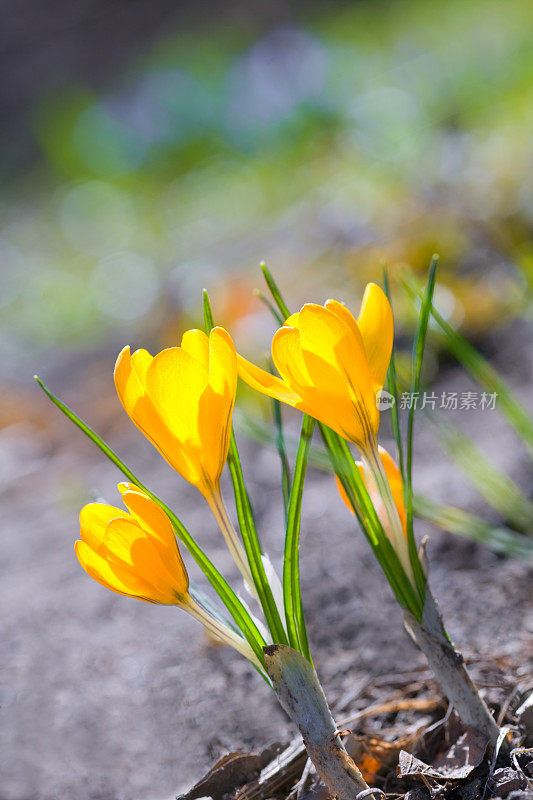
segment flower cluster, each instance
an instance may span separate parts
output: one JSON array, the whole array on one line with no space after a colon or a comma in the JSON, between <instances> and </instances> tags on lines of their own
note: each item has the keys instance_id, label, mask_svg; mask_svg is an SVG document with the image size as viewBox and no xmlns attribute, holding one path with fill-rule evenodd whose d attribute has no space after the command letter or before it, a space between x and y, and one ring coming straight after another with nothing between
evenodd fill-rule
<instances>
[{"instance_id":1,"label":"flower cluster","mask_svg":"<svg viewBox=\"0 0 533 800\"><path fill-rule=\"evenodd\" d=\"M179 347L167 348L153 357L145 350L123 349L114 368L117 393L127 414L170 465L203 495L218 524L248 590L264 615L260 618L230 586L175 513L145 486L109 446L36 378L51 400L119 467L129 482L118 485L125 508L91 502L80 513L80 539L75 546L80 564L92 578L113 592L148 602L180 607L197 619L214 636L246 657L273 688L282 704L304 733L307 725L325 724L321 746L306 745L310 757L332 794L344 794L347 755L336 738L335 727L313 669L300 588L299 547L302 496L313 431L318 427L335 475L340 496L356 516L401 607L406 628L425 654L448 698L467 726L478 729L494 747L501 733L449 639L426 579L425 561L417 551L413 530L412 455L413 412L409 414L406 447L402 444L396 401L395 370L391 363L390 394L383 389L393 348L393 317L387 297L376 284L368 284L357 319L342 303L330 299L323 305L307 304L291 315L266 267L264 272L282 324L272 339L272 359L279 375L270 374L239 355L227 330L214 326L208 296L204 294L204 312L209 335L197 330L186 331ZM282 582L262 550L232 428L232 418L238 376L256 391L275 399L276 439L283 461L283 493L286 521ZM423 351L435 282L436 259L432 261L415 340L411 397L418 398ZM286 465L278 402L303 411L302 429L292 477ZM177 541L185 546L213 587L224 609L215 604L191 583ZM391 407L400 465L378 443L379 411ZM221 476L227 462L233 486L240 533L235 529L222 497ZM347 797L356 787L365 793L369 789L353 764ZM349 444L359 449L360 460L355 461Z\"/></svg>"},{"instance_id":2,"label":"flower cluster","mask_svg":"<svg viewBox=\"0 0 533 800\"><path fill-rule=\"evenodd\" d=\"M272 339L272 357L280 377L268 373L237 354L229 332L215 326L208 335L196 329L184 333L180 346L165 349L153 357L143 348L132 353L126 346L116 360L115 383L120 401L133 422L177 472L204 495L251 593L259 599L249 557L221 498L220 478L228 457L238 374L251 388L302 411L359 448L363 460L355 464L383 528L409 579L413 579L406 538L406 519L401 475L391 456L376 444L380 418L376 399L385 381L393 344L393 321L390 305L383 291L373 283L367 286L357 320L341 302L329 299L324 305L306 304L298 313L289 315ZM257 663L257 658L244 638L195 599L190 590L188 576L176 540L175 526L156 500L131 483L118 485L127 511L95 502L81 509L81 540L76 543L76 555L87 573L110 590L149 602L180 606L201 620L211 631ZM359 510L337 478L340 494L353 512ZM268 578L274 592L274 577L271 569Z\"/></svg>"}]
</instances>

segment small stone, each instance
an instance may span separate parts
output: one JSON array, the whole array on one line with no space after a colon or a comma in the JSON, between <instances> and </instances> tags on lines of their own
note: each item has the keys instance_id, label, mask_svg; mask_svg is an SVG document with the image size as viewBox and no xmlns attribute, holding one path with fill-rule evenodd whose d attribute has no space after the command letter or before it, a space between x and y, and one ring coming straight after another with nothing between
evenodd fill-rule
<instances>
[{"instance_id":1,"label":"small stone","mask_svg":"<svg viewBox=\"0 0 533 800\"><path fill-rule=\"evenodd\" d=\"M496 769L492 777L492 792L494 796L505 798L512 792L527 788L527 781L523 775L509 767Z\"/></svg>"}]
</instances>

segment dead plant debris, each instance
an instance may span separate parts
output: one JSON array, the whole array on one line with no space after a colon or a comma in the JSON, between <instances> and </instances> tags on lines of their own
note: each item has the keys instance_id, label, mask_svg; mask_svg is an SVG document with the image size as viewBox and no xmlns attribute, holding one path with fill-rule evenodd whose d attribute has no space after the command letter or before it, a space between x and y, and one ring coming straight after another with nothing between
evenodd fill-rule
<instances>
[{"instance_id":1,"label":"dead plant debris","mask_svg":"<svg viewBox=\"0 0 533 800\"><path fill-rule=\"evenodd\" d=\"M472 670L502 728L498 750L490 761L487 756L487 740L477 732L464 726L446 704L429 672L423 670L383 675L363 682L339 699L334 714L343 733L349 732L344 740L345 746L360 768L366 781L371 785L382 790L390 800L433 800L438 797L453 800L489 800L493 798L516 800L533 800L533 735L525 709L530 709L533 681L530 672L515 664L506 656L469 659ZM269 800L274 797L289 800L326 800L327 793L315 774L299 736L289 742L273 744L258 753L231 753L220 759L200 781L177 800L195 800L209 796L215 800Z\"/></svg>"}]
</instances>

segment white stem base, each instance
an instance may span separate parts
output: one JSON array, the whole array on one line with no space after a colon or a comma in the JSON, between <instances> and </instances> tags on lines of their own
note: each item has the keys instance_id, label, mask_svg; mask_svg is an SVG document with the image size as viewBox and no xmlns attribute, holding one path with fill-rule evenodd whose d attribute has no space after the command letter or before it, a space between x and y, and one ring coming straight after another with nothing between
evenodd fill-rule
<instances>
[{"instance_id":1,"label":"white stem base","mask_svg":"<svg viewBox=\"0 0 533 800\"><path fill-rule=\"evenodd\" d=\"M449 701L453 705L464 724L478 730L487 737L490 746L495 746L499 733L499 729L487 706L481 697L468 672L461 654L456 650L446 634L440 613L428 587L422 624L408 611L404 609L404 623L409 634L422 651Z\"/></svg>"},{"instance_id":2,"label":"white stem base","mask_svg":"<svg viewBox=\"0 0 533 800\"><path fill-rule=\"evenodd\" d=\"M279 645L272 645L264 648L266 667L281 705L299 729L309 756L314 765L319 776L325 784L331 795L340 800L356 800L358 794L369 789L359 770L346 751L337 733L336 727L315 671L306 659L290 647Z\"/></svg>"}]
</instances>

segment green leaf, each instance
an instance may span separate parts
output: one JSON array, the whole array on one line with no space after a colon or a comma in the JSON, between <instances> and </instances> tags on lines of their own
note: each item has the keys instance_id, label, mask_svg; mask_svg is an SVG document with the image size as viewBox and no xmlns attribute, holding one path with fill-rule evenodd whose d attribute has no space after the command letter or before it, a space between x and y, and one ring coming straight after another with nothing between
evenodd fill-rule
<instances>
[{"instance_id":1,"label":"green leaf","mask_svg":"<svg viewBox=\"0 0 533 800\"><path fill-rule=\"evenodd\" d=\"M399 416L399 396L397 384L395 361L395 346L393 341L393 345L387 379L388 390L394 399L394 403L391 409L391 416L393 433L396 443L399 469L405 486L406 476L405 471L403 449ZM387 268L385 266L384 271L384 290L392 309L392 299L391 295Z\"/></svg>"},{"instance_id":2,"label":"green leaf","mask_svg":"<svg viewBox=\"0 0 533 800\"><path fill-rule=\"evenodd\" d=\"M257 593L274 643L287 644L288 640L265 570L262 557L262 552L256 528L250 500L244 481L240 459L233 430L232 430L228 455L228 465L233 485L237 514L243 542Z\"/></svg>"},{"instance_id":3,"label":"green leaf","mask_svg":"<svg viewBox=\"0 0 533 800\"><path fill-rule=\"evenodd\" d=\"M286 524L287 520L289 497L291 489L291 479L290 470L286 454L282 422L281 403L273 397L272 402L275 423L277 432L276 441L277 450L281 460L282 476L282 491ZM275 293L279 307L288 312L288 309L284 302L272 276L264 264L262 264L262 269L270 289ZM255 294L261 299L270 311L275 320L282 326L286 317L283 317L264 294L259 290L255 290ZM274 366L271 361L270 370L274 375Z\"/></svg>"},{"instance_id":4,"label":"green leaf","mask_svg":"<svg viewBox=\"0 0 533 800\"><path fill-rule=\"evenodd\" d=\"M533 418L520 403L506 381L501 376L470 342L465 339L432 305L431 313L444 335L448 349L488 394L496 394L498 398L498 407L529 448L533 451ZM418 283L412 276L403 279L403 283L412 298L420 294L420 288Z\"/></svg>"},{"instance_id":5,"label":"green leaf","mask_svg":"<svg viewBox=\"0 0 533 800\"><path fill-rule=\"evenodd\" d=\"M286 620L290 645L312 662L309 646L302 603L300 584L299 544L302 498L310 444L315 422L310 416L304 414L299 446L295 464L293 481L288 509L284 555L283 588Z\"/></svg>"},{"instance_id":6,"label":"green leaf","mask_svg":"<svg viewBox=\"0 0 533 800\"><path fill-rule=\"evenodd\" d=\"M405 478L404 487L407 522L407 532L409 555L418 591L423 602L425 601L426 589L426 578L419 559L413 528L413 498L412 475L412 463L414 419L416 404L413 400L410 405L408 416L407 433ZM418 325L413 346L411 398L417 398L419 390L422 365L430 312L435 285L438 256L434 255L430 265L427 285L421 306Z\"/></svg>"},{"instance_id":7,"label":"green leaf","mask_svg":"<svg viewBox=\"0 0 533 800\"><path fill-rule=\"evenodd\" d=\"M276 447L280 458L281 466L282 493L284 510L285 522L287 525L289 500L291 489L291 474L286 451L285 438L283 428L281 405L279 400L272 398L272 404L276 435Z\"/></svg>"},{"instance_id":8,"label":"green leaf","mask_svg":"<svg viewBox=\"0 0 533 800\"><path fill-rule=\"evenodd\" d=\"M276 441L277 433L275 427L268 423L241 412L238 417L237 430L243 434L248 438L261 444L276 447ZM308 460L311 465L325 472L333 472L330 459L323 447L311 444L309 451L309 456ZM295 457L298 449L299 439L291 434L284 434L285 447L288 454Z\"/></svg>"},{"instance_id":9,"label":"green leaf","mask_svg":"<svg viewBox=\"0 0 533 800\"><path fill-rule=\"evenodd\" d=\"M237 625L262 663L264 663L263 648L265 641L246 609L225 580L202 550L196 543L181 521L169 507L148 489L89 425L82 420L50 391L38 376L34 376L36 381L54 404L70 420L96 445L123 474L129 481L137 486L161 507L171 521L177 536L187 549L207 578L228 610Z\"/></svg>"},{"instance_id":10,"label":"green leaf","mask_svg":"<svg viewBox=\"0 0 533 800\"><path fill-rule=\"evenodd\" d=\"M429 521L439 528L483 544L500 554L511 557L521 558L533 563L533 543L525 536L518 533L507 527L490 523L469 512L455 506L438 504L426 496L414 494L414 509L416 516Z\"/></svg>"},{"instance_id":11,"label":"green leaf","mask_svg":"<svg viewBox=\"0 0 533 800\"><path fill-rule=\"evenodd\" d=\"M206 331L208 335L213 327L215 327L209 296L207 291L208 290L204 288L202 293L203 297L203 302L204 322Z\"/></svg>"},{"instance_id":12,"label":"green leaf","mask_svg":"<svg viewBox=\"0 0 533 800\"><path fill-rule=\"evenodd\" d=\"M284 319L265 294L261 290L255 289L254 293L263 303L269 310L274 318L278 323L281 327L284 323Z\"/></svg>"},{"instance_id":13,"label":"green leaf","mask_svg":"<svg viewBox=\"0 0 533 800\"><path fill-rule=\"evenodd\" d=\"M284 321L290 316L290 312L284 301L278 286L266 265L263 261L261 264L261 269L268 287Z\"/></svg>"},{"instance_id":14,"label":"green leaf","mask_svg":"<svg viewBox=\"0 0 533 800\"><path fill-rule=\"evenodd\" d=\"M345 440L320 422L319 428L334 470L344 488L357 519L371 546L400 605L410 610L417 619L421 620L424 601L415 590L400 561L380 521Z\"/></svg>"}]
</instances>

